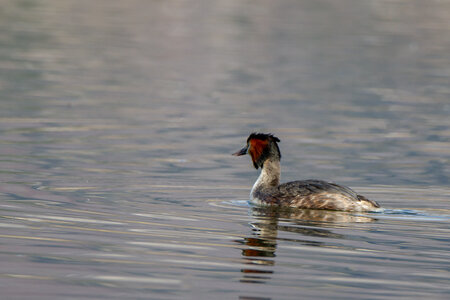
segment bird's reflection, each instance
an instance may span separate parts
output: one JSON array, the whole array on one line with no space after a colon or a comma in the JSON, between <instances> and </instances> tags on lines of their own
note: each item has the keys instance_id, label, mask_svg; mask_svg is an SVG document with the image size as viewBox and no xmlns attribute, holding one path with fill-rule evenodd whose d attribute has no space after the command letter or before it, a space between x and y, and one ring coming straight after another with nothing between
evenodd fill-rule
<instances>
[{"instance_id":1,"label":"bird's reflection","mask_svg":"<svg viewBox=\"0 0 450 300\"><path fill-rule=\"evenodd\" d=\"M293 241L305 245L318 247L322 247L326 246L325 242L313 240L315 237L339 239L345 238L342 234L334 233L330 228L334 228L340 223L364 223L376 221L373 218L364 216L357 216L346 212L342 212L319 210L283 210L278 208L266 207L251 207L251 213L254 219L250 224L252 228L252 233L247 237L236 242L245 245L242 254L245 263L249 266L241 270L242 275L241 282L250 283L265 283L270 280L275 262L277 243L279 241ZM299 238L282 238L278 237L278 232L290 232L299 234Z\"/></svg>"}]
</instances>

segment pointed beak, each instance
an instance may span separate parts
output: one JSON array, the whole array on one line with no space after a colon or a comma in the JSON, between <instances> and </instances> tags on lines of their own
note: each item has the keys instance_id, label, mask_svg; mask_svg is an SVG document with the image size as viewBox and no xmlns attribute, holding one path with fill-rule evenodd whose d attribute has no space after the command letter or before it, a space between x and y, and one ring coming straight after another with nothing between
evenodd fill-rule
<instances>
[{"instance_id":1,"label":"pointed beak","mask_svg":"<svg viewBox=\"0 0 450 300\"><path fill-rule=\"evenodd\" d=\"M232 155L237 156L241 156L247 154L247 148L249 147L245 147L240 150L232 154Z\"/></svg>"}]
</instances>

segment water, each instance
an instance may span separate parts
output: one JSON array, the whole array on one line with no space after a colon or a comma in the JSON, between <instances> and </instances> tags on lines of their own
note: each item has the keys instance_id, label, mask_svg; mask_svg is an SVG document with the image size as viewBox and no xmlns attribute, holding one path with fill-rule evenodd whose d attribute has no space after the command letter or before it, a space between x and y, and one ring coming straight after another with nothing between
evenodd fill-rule
<instances>
[{"instance_id":1,"label":"water","mask_svg":"<svg viewBox=\"0 0 450 300\"><path fill-rule=\"evenodd\" d=\"M450 70L450 1L263 1L52 1L1 1L0 26L0 283L2 299L361 299L448 299L450 291L450 190L449 186L450 136ZM381 203L385 210L378 213L357 213L300 211L292 212L253 208L247 204L249 190L258 175L247 157L235 158L229 155L242 147L250 131L272 132L282 140L282 180L317 178L340 182Z\"/></svg>"}]
</instances>

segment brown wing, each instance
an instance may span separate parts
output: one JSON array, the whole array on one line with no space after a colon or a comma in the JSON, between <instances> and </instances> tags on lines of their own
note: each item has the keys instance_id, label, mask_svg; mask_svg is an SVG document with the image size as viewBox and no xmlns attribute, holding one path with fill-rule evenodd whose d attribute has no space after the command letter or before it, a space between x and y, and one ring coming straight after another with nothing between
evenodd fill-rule
<instances>
[{"instance_id":1,"label":"brown wing","mask_svg":"<svg viewBox=\"0 0 450 300\"><path fill-rule=\"evenodd\" d=\"M347 187L319 180L305 180L303 181L296 181L283 184L278 187L278 194L275 196L279 202L289 203L289 206L301 208L340 210L351 210L361 201L367 201L375 207L380 207L377 203L357 194L351 189Z\"/></svg>"}]
</instances>

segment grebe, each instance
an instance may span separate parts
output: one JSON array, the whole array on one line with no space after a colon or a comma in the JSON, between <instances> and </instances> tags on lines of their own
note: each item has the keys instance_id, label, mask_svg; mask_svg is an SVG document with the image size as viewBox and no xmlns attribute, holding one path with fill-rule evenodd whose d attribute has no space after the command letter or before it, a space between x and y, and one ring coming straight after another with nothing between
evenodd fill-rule
<instances>
[{"instance_id":1,"label":"grebe","mask_svg":"<svg viewBox=\"0 0 450 300\"><path fill-rule=\"evenodd\" d=\"M377 202L368 199L363 196L359 195L351 189L347 187L319 180L310 180L296 181L280 184L280 162L281 154L278 145L279 139L271 134L253 133L248 137L246 147L232 154L238 156L250 154L253 164L256 169L261 168L261 172L251 191L250 196L251 202L258 205L265 205L306 209L320 209L346 211L373 211L381 207Z\"/></svg>"}]
</instances>

